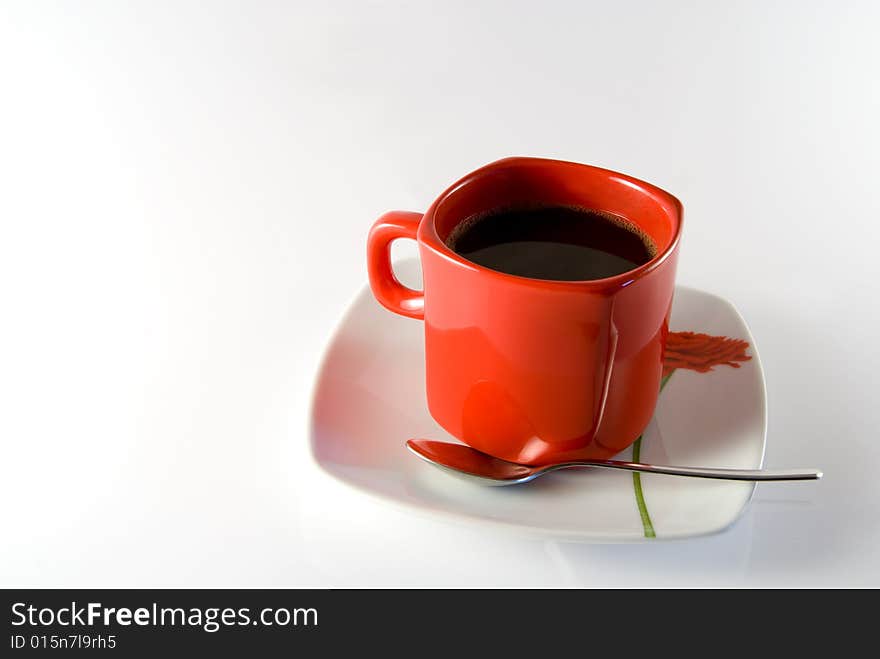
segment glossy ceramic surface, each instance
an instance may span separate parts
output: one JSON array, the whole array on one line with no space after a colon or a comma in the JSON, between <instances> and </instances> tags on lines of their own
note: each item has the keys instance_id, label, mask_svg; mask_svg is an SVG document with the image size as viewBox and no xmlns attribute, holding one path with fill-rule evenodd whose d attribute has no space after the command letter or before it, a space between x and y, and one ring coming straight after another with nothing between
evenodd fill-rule
<instances>
[{"instance_id":1,"label":"glossy ceramic surface","mask_svg":"<svg viewBox=\"0 0 880 659\"><path fill-rule=\"evenodd\" d=\"M414 457L405 447L405 441L415 436L454 442L426 410L423 327L421 323L388 313L377 304L368 288L357 296L331 341L317 380L312 413L311 446L315 461L326 473L361 491L410 508L454 520L500 525L516 530L594 542L623 542L682 537L717 532L733 522L750 499L754 485L643 474L638 480L624 472L558 473L521 488L489 488L457 481ZM723 352L711 371L699 372L704 364L687 360L683 348L660 395L656 411L638 445L640 460L653 463L750 469L762 467L766 425L763 377L755 345L743 320L729 303L713 295L688 288L676 287L670 329L734 338L748 344L748 361L738 361ZM416 288L418 264L410 261L394 269ZM632 449L621 452L619 459L632 459Z\"/></svg>"},{"instance_id":2,"label":"glossy ceramic surface","mask_svg":"<svg viewBox=\"0 0 880 659\"><path fill-rule=\"evenodd\" d=\"M484 452L514 462L537 464L613 456L636 440L653 415L662 374L662 355L672 297L681 223L681 205L673 196L647 183L612 171L580 164L533 158L510 158L486 166L451 185L423 215L392 211L376 221L367 243L370 282L377 299L388 308L406 316L424 319L427 402L431 414L449 434ZM560 282L517 277L478 266L449 250L443 241L462 219L502 206L536 203L597 208L620 214L638 224L657 246L657 255L647 263L626 273L596 281ZM403 237L418 239L424 280L424 293L402 286L394 277L388 262L390 241Z\"/></svg>"}]
</instances>

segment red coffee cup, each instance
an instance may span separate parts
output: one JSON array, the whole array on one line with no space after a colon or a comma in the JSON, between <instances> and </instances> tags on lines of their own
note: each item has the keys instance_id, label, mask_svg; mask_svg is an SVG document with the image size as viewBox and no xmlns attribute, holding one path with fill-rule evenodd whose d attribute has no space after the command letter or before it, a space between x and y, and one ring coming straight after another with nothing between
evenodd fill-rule
<instances>
[{"instance_id":1,"label":"red coffee cup","mask_svg":"<svg viewBox=\"0 0 880 659\"><path fill-rule=\"evenodd\" d=\"M582 458L608 458L632 444L648 425L657 402L682 222L682 205L674 196L648 183L613 171L571 162L517 157L494 162L460 179L441 194L424 214L398 211L387 212L373 225L368 238L368 265L371 288L378 301L393 312L425 321L426 397L430 413L446 431L472 447L497 457L525 464L543 464ZM510 275L477 265L452 251L444 242L461 220L498 208L537 203L598 209L624 216L646 233L657 247L656 256L643 265L616 276L590 281L550 281ZM425 290L412 290L395 279L390 260L390 244L400 237L418 241Z\"/></svg>"}]
</instances>

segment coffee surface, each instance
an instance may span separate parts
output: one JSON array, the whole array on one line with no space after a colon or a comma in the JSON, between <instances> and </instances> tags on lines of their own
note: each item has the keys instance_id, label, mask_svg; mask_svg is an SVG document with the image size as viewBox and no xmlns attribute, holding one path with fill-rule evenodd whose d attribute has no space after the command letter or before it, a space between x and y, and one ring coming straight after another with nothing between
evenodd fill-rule
<instances>
[{"instance_id":1,"label":"coffee surface","mask_svg":"<svg viewBox=\"0 0 880 659\"><path fill-rule=\"evenodd\" d=\"M649 261L657 253L653 242L627 219L607 212L575 207L547 206L518 209L503 209L468 218L456 227L447 240L447 246L465 258L488 268L514 275L538 279L572 281L601 279L629 271Z\"/></svg>"}]
</instances>

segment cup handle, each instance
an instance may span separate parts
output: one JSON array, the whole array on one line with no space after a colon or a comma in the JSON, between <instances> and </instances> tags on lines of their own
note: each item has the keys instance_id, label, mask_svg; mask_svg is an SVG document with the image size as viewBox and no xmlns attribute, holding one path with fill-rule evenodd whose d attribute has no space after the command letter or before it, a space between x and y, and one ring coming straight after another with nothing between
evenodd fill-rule
<instances>
[{"instance_id":1,"label":"cup handle","mask_svg":"<svg viewBox=\"0 0 880 659\"><path fill-rule=\"evenodd\" d=\"M424 319L424 293L404 286L395 276L391 263L391 244L394 240L402 238L416 240L418 227L422 217L420 213L401 211L391 211L381 216L373 225L368 236L367 249L367 257L369 280L372 291L377 300L389 310L408 317L419 319Z\"/></svg>"}]
</instances>

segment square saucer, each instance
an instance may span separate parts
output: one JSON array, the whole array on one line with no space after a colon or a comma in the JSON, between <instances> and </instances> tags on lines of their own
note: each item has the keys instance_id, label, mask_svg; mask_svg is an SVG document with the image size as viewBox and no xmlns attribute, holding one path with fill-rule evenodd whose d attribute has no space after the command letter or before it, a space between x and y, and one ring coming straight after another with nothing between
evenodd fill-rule
<instances>
[{"instance_id":1,"label":"square saucer","mask_svg":"<svg viewBox=\"0 0 880 659\"><path fill-rule=\"evenodd\" d=\"M329 343L315 386L310 431L312 455L319 468L336 479L363 492L419 512L458 521L497 526L548 537L593 542L641 542L704 535L724 530L739 517L754 492L755 484L645 474L639 475L600 469L559 472L522 486L495 488L463 482L419 460L405 448L406 439L418 437L455 442L431 417L426 407L423 329L421 322L404 318L382 309L366 286L355 298ZM734 339L747 343L747 361L732 361L694 370L685 365L674 370L662 390L654 416L640 442L640 460L648 463L753 469L762 468L766 433L766 402L763 375L754 341L742 317L730 303L715 295L686 287L676 287L669 330L698 333L708 340ZM418 278L418 262L406 261L394 267L404 281ZM619 459L631 459L632 447L620 454Z\"/></svg>"}]
</instances>

